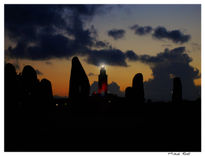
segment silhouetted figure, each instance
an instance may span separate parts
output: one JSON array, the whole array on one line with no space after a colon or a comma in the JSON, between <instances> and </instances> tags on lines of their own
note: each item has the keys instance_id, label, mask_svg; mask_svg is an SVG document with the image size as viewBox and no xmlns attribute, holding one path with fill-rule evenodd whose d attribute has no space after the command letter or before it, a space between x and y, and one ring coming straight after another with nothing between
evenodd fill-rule
<instances>
[{"instance_id":1,"label":"silhouetted figure","mask_svg":"<svg viewBox=\"0 0 205 156\"><path fill-rule=\"evenodd\" d=\"M100 71L100 75L98 77L98 92L99 94L103 94L103 95L107 94L107 77L105 67L102 67Z\"/></svg>"},{"instance_id":2,"label":"silhouetted figure","mask_svg":"<svg viewBox=\"0 0 205 156\"><path fill-rule=\"evenodd\" d=\"M87 76L78 58L79 57L73 57L72 61L72 65L70 79L69 97L70 98L76 98L87 97L89 96L90 88L90 84Z\"/></svg>"},{"instance_id":3,"label":"silhouetted figure","mask_svg":"<svg viewBox=\"0 0 205 156\"><path fill-rule=\"evenodd\" d=\"M181 79L179 77L175 77L173 80L173 87L172 102L174 103L178 103L182 102L182 88Z\"/></svg>"},{"instance_id":4,"label":"silhouetted figure","mask_svg":"<svg viewBox=\"0 0 205 156\"><path fill-rule=\"evenodd\" d=\"M144 92L143 79L143 75L140 73L139 73L134 76L132 85L134 86L132 86L133 94L134 98L138 100L137 101L142 103L143 101L144 103Z\"/></svg>"}]
</instances>

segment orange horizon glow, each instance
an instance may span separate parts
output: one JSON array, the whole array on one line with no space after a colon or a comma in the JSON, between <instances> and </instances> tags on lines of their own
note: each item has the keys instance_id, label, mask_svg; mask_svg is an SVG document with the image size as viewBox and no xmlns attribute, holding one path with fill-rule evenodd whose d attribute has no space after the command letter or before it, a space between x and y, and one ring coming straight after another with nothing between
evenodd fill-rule
<instances>
[{"instance_id":1,"label":"orange horizon glow","mask_svg":"<svg viewBox=\"0 0 205 156\"><path fill-rule=\"evenodd\" d=\"M60 59L55 59L51 61L52 65L47 65L47 64L41 61L21 60L23 61L19 62L21 68L17 70L17 73L20 73L25 65L30 65L35 69L40 69L40 71L44 74L42 75L38 75L38 79L40 80L44 78L48 79L50 82L51 80L53 95L56 96L68 97L69 93L70 69L71 71L71 59L66 59L58 60ZM142 73L144 82L148 81L148 80L153 78L152 73L152 72L149 66L139 62L130 62L132 63L128 63L129 67L123 67L117 68L113 66L106 65L106 72L108 76L108 84L115 82L120 86L120 90L124 92L126 88L127 87L132 85L132 80L135 74L138 73ZM81 63L87 75L90 83L91 86L94 81L98 81L98 76L100 73L100 68L96 66L92 65L86 63L82 57L79 57ZM199 78L194 80L194 84L197 86L201 86L201 78ZM16 60L9 60L8 63L10 63L14 64ZM91 72L95 74L92 76L88 76L88 75Z\"/></svg>"}]
</instances>

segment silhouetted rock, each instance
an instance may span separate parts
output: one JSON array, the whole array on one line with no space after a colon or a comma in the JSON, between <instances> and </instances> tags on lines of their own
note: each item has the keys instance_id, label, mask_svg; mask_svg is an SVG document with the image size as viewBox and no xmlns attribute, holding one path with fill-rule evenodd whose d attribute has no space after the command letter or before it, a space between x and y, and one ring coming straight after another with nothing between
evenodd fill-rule
<instances>
[{"instance_id":1,"label":"silhouetted rock","mask_svg":"<svg viewBox=\"0 0 205 156\"><path fill-rule=\"evenodd\" d=\"M78 59L76 57L72 59L71 88L71 93L77 100L63 98L53 100L51 81L43 79L39 83L35 70L30 66L26 66L21 74L17 75L14 66L8 63L5 67L5 129L5 151L72 151L81 150L92 151L94 146L97 151L107 150L114 151L118 150L121 151L201 151L201 103L200 99L193 101L183 101L184 105L170 105L170 102L153 102L148 99L147 104L143 105L137 104L144 101L143 79L142 74L136 74L133 80L133 87L127 87L125 92L126 98L118 97L112 94L108 94L104 97L99 94L86 98L81 98L89 95L89 82L85 73ZM180 78L174 78L173 101L179 101L182 99L181 92L182 88ZM19 102L24 103L22 109L15 109ZM53 106L55 106L53 112L48 110ZM102 69L102 76L107 74ZM189 128L180 125L190 125ZM53 105L54 101L56 105Z\"/></svg>"},{"instance_id":2,"label":"silhouetted rock","mask_svg":"<svg viewBox=\"0 0 205 156\"><path fill-rule=\"evenodd\" d=\"M90 86L88 78L78 58L77 57L73 57L72 61L72 65L70 79L69 97L70 98L78 98L78 99L82 97L87 97L89 96Z\"/></svg>"},{"instance_id":3,"label":"silhouetted rock","mask_svg":"<svg viewBox=\"0 0 205 156\"><path fill-rule=\"evenodd\" d=\"M15 68L12 64L8 63L5 65L5 77L6 79L4 80L16 79L16 74L17 76L16 72L16 69ZM8 82L7 80L6 82Z\"/></svg>"},{"instance_id":4,"label":"silhouetted rock","mask_svg":"<svg viewBox=\"0 0 205 156\"><path fill-rule=\"evenodd\" d=\"M41 103L46 104L42 107L45 107L47 109L52 106L51 104L53 99L52 86L50 81L46 79L42 79L40 83L40 88L39 92L40 90L41 101L44 101Z\"/></svg>"},{"instance_id":5,"label":"silhouetted rock","mask_svg":"<svg viewBox=\"0 0 205 156\"><path fill-rule=\"evenodd\" d=\"M173 87L172 102L174 103L178 103L182 102L182 88L181 79L179 77L175 77L173 80Z\"/></svg>"},{"instance_id":6,"label":"silhouetted rock","mask_svg":"<svg viewBox=\"0 0 205 156\"><path fill-rule=\"evenodd\" d=\"M127 87L125 90L125 97L129 99L133 97L133 92L132 87Z\"/></svg>"},{"instance_id":7,"label":"silhouetted rock","mask_svg":"<svg viewBox=\"0 0 205 156\"><path fill-rule=\"evenodd\" d=\"M138 102L144 102L144 92L143 79L143 75L140 73L139 73L135 75L133 79L133 84L132 88L133 90L133 95Z\"/></svg>"},{"instance_id":8,"label":"silhouetted rock","mask_svg":"<svg viewBox=\"0 0 205 156\"><path fill-rule=\"evenodd\" d=\"M6 96L11 97L7 99L13 100L14 97L13 97L16 93L17 81L17 77L16 70L14 66L11 64L9 63L5 65L5 90L6 98L8 97Z\"/></svg>"},{"instance_id":9,"label":"silhouetted rock","mask_svg":"<svg viewBox=\"0 0 205 156\"><path fill-rule=\"evenodd\" d=\"M13 113L15 112L17 108L18 92L17 76L15 68L12 64L8 63L5 66L5 104L6 102L5 106L5 110L9 112L6 112L6 115L8 115L8 117L11 117ZM11 116L9 116L10 114Z\"/></svg>"},{"instance_id":10,"label":"silhouetted rock","mask_svg":"<svg viewBox=\"0 0 205 156\"><path fill-rule=\"evenodd\" d=\"M25 89L29 91L36 87L36 85L38 82L37 78L37 74L35 70L29 65L28 65L24 67L22 72L22 76L23 82Z\"/></svg>"},{"instance_id":11,"label":"silhouetted rock","mask_svg":"<svg viewBox=\"0 0 205 156\"><path fill-rule=\"evenodd\" d=\"M16 70L14 66L12 64L8 63L6 64L5 65L5 103L4 107L5 109L5 135L4 133L5 139L5 145L7 145L7 143L13 141L16 134L18 124L19 120L18 116L19 116L17 104L18 98L18 92L17 77Z\"/></svg>"},{"instance_id":12,"label":"silhouetted rock","mask_svg":"<svg viewBox=\"0 0 205 156\"><path fill-rule=\"evenodd\" d=\"M103 95L107 94L107 78L106 71L104 67L102 67L100 71L100 75L98 77L98 93L101 94L105 94Z\"/></svg>"},{"instance_id":13,"label":"silhouetted rock","mask_svg":"<svg viewBox=\"0 0 205 156\"><path fill-rule=\"evenodd\" d=\"M36 113L34 112L39 110L38 105L40 99L39 96L40 95L39 88L39 80L37 78L37 74L33 67L29 66L31 65L26 65L23 69L22 73L22 77L21 81L22 85L22 89L23 99L22 97L23 103L23 107L26 107L30 112L32 114L31 112Z\"/></svg>"},{"instance_id":14,"label":"silhouetted rock","mask_svg":"<svg viewBox=\"0 0 205 156\"><path fill-rule=\"evenodd\" d=\"M39 125L41 125L41 127L45 127L49 125L53 125L51 121L51 116L54 111L55 113L55 107L56 107L53 101L53 99L52 86L50 81L46 79L42 79L39 86L40 99L39 100L40 102L38 103L39 107L38 113L39 112L38 116L39 121Z\"/></svg>"}]
</instances>

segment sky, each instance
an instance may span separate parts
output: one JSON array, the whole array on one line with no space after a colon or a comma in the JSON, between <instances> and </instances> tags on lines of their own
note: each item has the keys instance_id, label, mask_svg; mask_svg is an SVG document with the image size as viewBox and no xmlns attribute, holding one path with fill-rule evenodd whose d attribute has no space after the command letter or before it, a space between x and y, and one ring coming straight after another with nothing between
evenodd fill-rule
<instances>
[{"instance_id":1,"label":"sky","mask_svg":"<svg viewBox=\"0 0 205 156\"><path fill-rule=\"evenodd\" d=\"M54 96L68 96L71 65L71 60L73 56L78 56L85 71L89 79L92 92L96 87L100 66L104 63L108 77L109 90L122 96L127 86L132 86L132 80L135 74L139 73L143 73L144 82L145 98L155 100L171 100L172 82L173 77L180 77L182 82L183 92L183 98L192 100L195 99L200 95L201 77L201 5L5 5L5 62L14 64L19 74L25 65L31 65L37 71L39 80L45 78L51 81Z\"/></svg>"}]
</instances>

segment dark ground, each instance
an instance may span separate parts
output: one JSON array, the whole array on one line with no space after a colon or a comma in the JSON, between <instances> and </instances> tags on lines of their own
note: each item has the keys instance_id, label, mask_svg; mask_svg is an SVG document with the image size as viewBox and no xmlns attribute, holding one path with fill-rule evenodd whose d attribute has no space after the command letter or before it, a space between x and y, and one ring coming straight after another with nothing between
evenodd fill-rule
<instances>
[{"instance_id":1,"label":"dark ground","mask_svg":"<svg viewBox=\"0 0 205 156\"><path fill-rule=\"evenodd\" d=\"M201 151L201 101L184 101L179 104L167 103L159 102L155 103L151 102L142 104L127 100L126 98L108 97L89 97L89 99L71 101L66 99L55 99L51 105L51 107L42 111L40 107L37 109L24 109L20 106L16 109L11 109L7 107L8 103L5 103L5 151L138 151L151 152L156 151L160 152L181 151L197 152Z\"/></svg>"}]
</instances>

